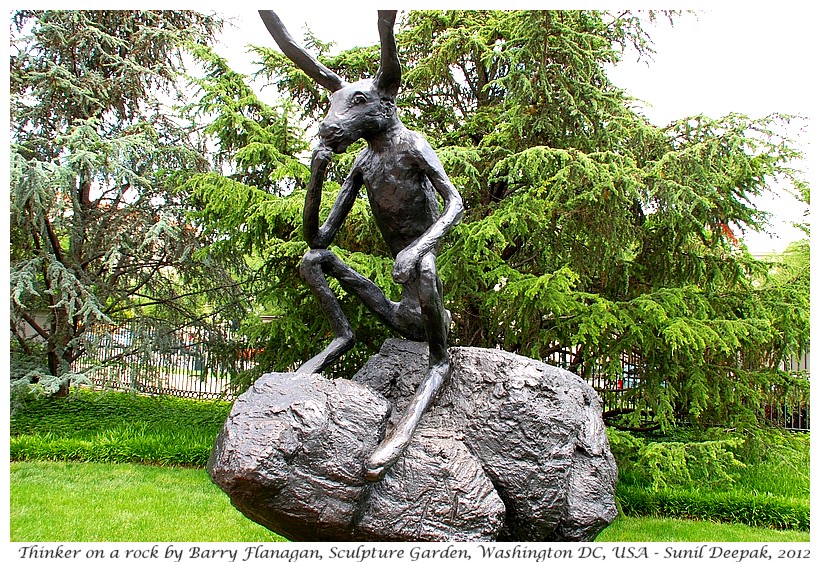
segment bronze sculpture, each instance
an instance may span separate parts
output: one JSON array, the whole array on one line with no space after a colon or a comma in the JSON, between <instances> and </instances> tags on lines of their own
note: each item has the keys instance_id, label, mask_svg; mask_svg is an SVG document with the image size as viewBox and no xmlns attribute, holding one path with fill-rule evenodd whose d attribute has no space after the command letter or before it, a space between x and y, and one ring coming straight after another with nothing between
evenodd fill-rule
<instances>
[{"instance_id":1,"label":"bronze sculpture","mask_svg":"<svg viewBox=\"0 0 820 562\"><path fill-rule=\"evenodd\" d=\"M294 42L274 11L259 11L262 20L284 54L316 82L332 92L330 109L319 129L319 146L313 151L303 219L304 236L310 248L303 259L300 272L315 294L330 322L334 338L326 348L298 368L297 373L320 372L354 346L354 333L327 281L328 274L337 279L345 290L355 295L388 326L409 340L427 342L429 350L429 364L426 374L402 417L369 457L365 467L365 477L372 482L380 479L406 448L419 421L451 375L447 341L450 316L443 303L442 288L435 262L438 242L450 228L460 221L463 211L461 197L447 176L435 152L421 135L406 128L397 116L396 97L401 81L401 70L393 29L397 11L379 11L378 22L381 49L380 67L374 78L347 83ZM347 265L328 248L348 214L362 186L366 189L375 221L395 260L392 273L395 281L403 285L401 301L391 302L376 284ZM359 153L324 224L319 225L319 211L324 175L334 153L342 153L357 139L364 139L368 146ZM443 199L444 207L440 213L436 193Z\"/></svg>"}]
</instances>

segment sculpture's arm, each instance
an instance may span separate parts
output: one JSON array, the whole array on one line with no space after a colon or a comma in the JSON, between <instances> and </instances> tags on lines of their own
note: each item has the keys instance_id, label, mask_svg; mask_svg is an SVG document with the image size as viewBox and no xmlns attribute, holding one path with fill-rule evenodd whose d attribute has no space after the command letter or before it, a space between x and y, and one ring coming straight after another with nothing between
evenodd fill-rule
<instances>
[{"instance_id":1,"label":"sculpture's arm","mask_svg":"<svg viewBox=\"0 0 820 562\"><path fill-rule=\"evenodd\" d=\"M321 145L313 153L311 161L311 173L306 195L303 216L303 231L305 239L311 249L326 249L330 244L352 208L363 181L355 166L353 171L344 182L324 224L319 227L319 214L321 203L321 197L326 169L332 157L332 149Z\"/></svg>"},{"instance_id":2,"label":"sculpture's arm","mask_svg":"<svg viewBox=\"0 0 820 562\"><path fill-rule=\"evenodd\" d=\"M415 146L419 165L443 200L444 204L443 212L435 222L417 239L397 255L393 270L393 278L400 283L406 283L420 258L433 249L446 232L461 221L464 209L462 198L448 177L439 159L429 144L419 136Z\"/></svg>"}]
</instances>

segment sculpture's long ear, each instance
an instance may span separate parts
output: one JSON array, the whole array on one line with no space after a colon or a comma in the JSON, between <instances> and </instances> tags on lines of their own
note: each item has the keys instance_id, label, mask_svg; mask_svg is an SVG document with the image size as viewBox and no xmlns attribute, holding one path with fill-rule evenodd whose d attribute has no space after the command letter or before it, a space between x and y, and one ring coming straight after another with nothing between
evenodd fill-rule
<instances>
[{"instance_id":1,"label":"sculpture's long ear","mask_svg":"<svg viewBox=\"0 0 820 562\"><path fill-rule=\"evenodd\" d=\"M379 10L378 15L378 29L381 47L380 66L374 80L380 93L395 99L401 83L401 67L398 56L393 27L396 19L396 10L391 11Z\"/></svg>"},{"instance_id":2,"label":"sculpture's long ear","mask_svg":"<svg viewBox=\"0 0 820 562\"><path fill-rule=\"evenodd\" d=\"M259 10L260 16L269 32L285 55L317 83L331 91L340 90L346 83L338 75L323 65L294 41L277 15L271 10Z\"/></svg>"}]
</instances>

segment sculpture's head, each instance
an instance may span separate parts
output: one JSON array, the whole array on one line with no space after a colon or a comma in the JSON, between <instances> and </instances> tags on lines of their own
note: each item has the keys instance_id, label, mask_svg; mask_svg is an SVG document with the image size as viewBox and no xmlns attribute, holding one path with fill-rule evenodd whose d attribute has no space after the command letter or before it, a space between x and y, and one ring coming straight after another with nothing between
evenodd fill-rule
<instances>
[{"instance_id":1,"label":"sculpture's head","mask_svg":"<svg viewBox=\"0 0 820 562\"><path fill-rule=\"evenodd\" d=\"M295 43L275 13L271 11L259 11L260 15L267 28L285 55L319 84L331 91L331 105L325 120L320 124L319 135L322 143L338 153L342 152L351 144L359 139L369 140L384 132L397 120L395 98L401 83L401 71L393 31L397 11L379 11L378 26L381 45L380 67L374 78L348 83Z\"/></svg>"},{"instance_id":2,"label":"sculpture's head","mask_svg":"<svg viewBox=\"0 0 820 562\"><path fill-rule=\"evenodd\" d=\"M375 80L366 79L346 85L332 94L330 107L326 117L319 127L321 142L338 153L342 152L351 144L360 138L371 139L384 131L397 119L395 97L387 95L379 87Z\"/></svg>"}]
</instances>

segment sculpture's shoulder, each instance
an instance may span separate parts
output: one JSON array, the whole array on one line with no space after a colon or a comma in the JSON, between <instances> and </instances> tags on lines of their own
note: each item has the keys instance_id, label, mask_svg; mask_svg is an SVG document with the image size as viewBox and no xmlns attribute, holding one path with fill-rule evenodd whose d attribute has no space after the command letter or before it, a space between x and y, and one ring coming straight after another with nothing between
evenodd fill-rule
<instances>
[{"instance_id":1,"label":"sculpture's shoulder","mask_svg":"<svg viewBox=\"0 0 820 562\"><path fill-rule=\"evenodd\" d=\"M407 129L404 134L403 143L406 147L408 152L418 163L422 164L427 163L434 152L430 144L422 134L416 131Z\"/></svg>"},{"instance_id":2,"label":"sculpture's shoulder","mask_svg":"<svg viewBox=\"0 0 820 562\"><path fill-rule=\"evenodd\" d=\"M409 147L413 150L421 151L424 150L431 150L431 146L424 136L419 132L407 129L405 134L406 136L406 141Z\"/></svg>"}]
</instances>

